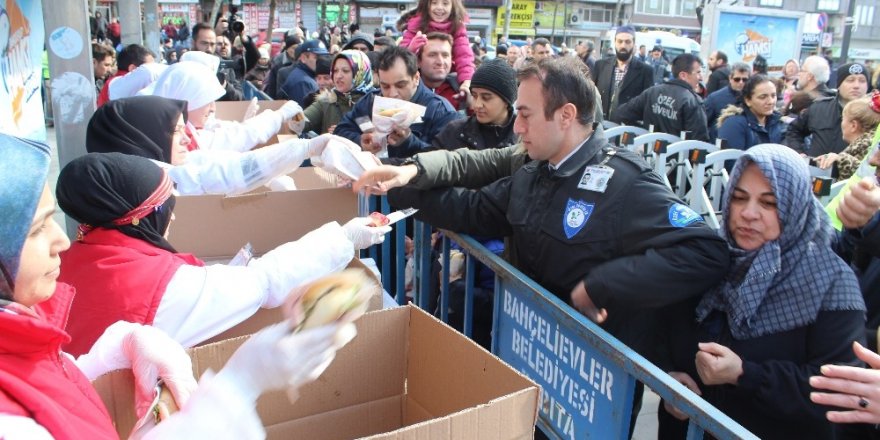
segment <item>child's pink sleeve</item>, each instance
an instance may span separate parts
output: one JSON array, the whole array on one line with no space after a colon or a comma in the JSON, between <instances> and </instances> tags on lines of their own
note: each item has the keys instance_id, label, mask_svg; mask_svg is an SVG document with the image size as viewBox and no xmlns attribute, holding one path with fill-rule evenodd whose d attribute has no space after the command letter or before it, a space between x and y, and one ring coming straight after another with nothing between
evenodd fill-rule
<instances>
[{"instance_id":1,"label":"child's pink sleeve","mask_svg":"<svg viewBox=\"0 0 880 440\"><path fill-rule=\"evenodd\" d=\"M409 48L409 45L413 38L417 34L421 21L420 15L416 14L408 20L406 28L403 33L402 38L398 45L405 48Z\"/></svg>"},{"instance_id":2,"label":"child's pink sleeve","mask_svg":"<svg viewBox=\"0 0 880 440\"><path fill-rule=\"evenodd\" d=\"M460 83L466 81L471 80L475 70L474 59L474 55L470 45L466 30L463 24L454 37L454 41L452 53L452 57L455 64L455 71L457 74L457 79Z\"/></svg>"}]
</instances>

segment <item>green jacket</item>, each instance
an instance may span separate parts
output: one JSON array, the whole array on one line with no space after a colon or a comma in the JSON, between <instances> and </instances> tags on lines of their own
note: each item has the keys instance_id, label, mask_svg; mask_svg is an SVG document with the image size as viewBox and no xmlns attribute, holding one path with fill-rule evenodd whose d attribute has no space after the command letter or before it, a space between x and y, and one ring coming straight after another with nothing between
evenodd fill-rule
<instances>
[{"instance_id":1,"label":"green jacket","mask_svg":"<svg viewBox=\"0 0 880 440\"><path fill-rule=\"evenodd\" d=\"M332 90L330 91L322 91L315 100L314 103L305 109L304 113L307 119L304 132L313 131L319 134L328 133L329 128L338 124L344 114L350 111L354 106L364 95L359 93L353 93L345 95Z\"/></svg>"},{"instance_id":2,"label":"green jacket","mask_svg":"<svg viewBox=\"0 0 880 440\"><path fill-rule=\"evenodd\" d=\"M520 142L505 148L477 150L462 148L454 150L438 150L416 154L411 160L406 162L416 165L419 169L418 175L409 182L409 186L417 189L424 190L440 187L458 186L473 189L480 188L501 178L509 176L529 161L528 155ZM595 136L605 141L604 131L600 124L594 124Z\"/></svg>"}]
</instances>

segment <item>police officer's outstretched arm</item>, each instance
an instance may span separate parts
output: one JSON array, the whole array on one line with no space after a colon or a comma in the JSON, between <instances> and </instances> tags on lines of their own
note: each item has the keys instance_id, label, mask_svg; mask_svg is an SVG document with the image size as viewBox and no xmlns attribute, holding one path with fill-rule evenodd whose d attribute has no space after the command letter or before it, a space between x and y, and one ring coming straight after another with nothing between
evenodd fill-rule
<instances>
[{"instance_id":1,"label":"police officer's outstretched arm","mask_svg":"<svg viewBox=\"0 0 880 440\"><path fill-rule=\"evenodd\" d=\"M393 189L388 192L389 203L393 206L418 208L417 219L427 222L436 227L476 235L499 236L507 236L512 234L512 228L506 218L510 189L510 178L504 178L477 191L460 188L451 188L422 191L407 187Z\"/></svg>"},{"instance_id":2,"label":"police officer's outstretched arm","mask_svg":"<svg viewBox=\"0 0 880 440\"><path fill-rule=\"evenodd\" d=\"M583 281L595 306L602 309L612 303L627 305L638 304L643 307L662 307L702 294L720 281L727 271L729 263L729 252L725 241L704 223L701 216L678 200L653 172L645 171L630 185L628 194L622 201L621 221L619 232L623 255L594 268Z\"/></svg>"}]
</instances>

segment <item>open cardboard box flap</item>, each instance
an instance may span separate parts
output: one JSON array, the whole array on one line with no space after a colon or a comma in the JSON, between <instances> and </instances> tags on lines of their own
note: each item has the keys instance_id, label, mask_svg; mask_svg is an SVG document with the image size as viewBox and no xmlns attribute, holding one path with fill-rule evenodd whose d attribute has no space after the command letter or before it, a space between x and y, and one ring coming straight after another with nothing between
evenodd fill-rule
<instances>
[{"instance_id":1,"label":"open cardboard box flap","mask_svg":"<svg viewBox=\"0 0 880 440\"><path fill-rule=\"evenodd\" d=\"M270 439L304 438L345 439L368 437L374 439L474 438L485 439L513 439L532 438L537 415L539 392L538 386L474 343L416 307L408 306L368 313L357 322L358 336L338 352L335 360L320 378L300 389L300 398L291 405L285 392L270 392L260 398L257 409ZM133 425L133 381L129 370L104 375L94 383L116 423L118 432L125 438ZM242 337L192 349L194 372L198 377L209 367L216 372L247 337Z\"/></svg>"}]
</instances>

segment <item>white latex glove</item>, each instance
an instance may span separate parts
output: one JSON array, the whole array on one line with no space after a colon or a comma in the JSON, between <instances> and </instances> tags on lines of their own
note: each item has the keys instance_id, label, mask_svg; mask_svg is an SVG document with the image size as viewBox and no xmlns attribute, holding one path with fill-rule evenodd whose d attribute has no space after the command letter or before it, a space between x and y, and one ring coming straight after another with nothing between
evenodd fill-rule
<instances>
[{"instance_id":1,"label":"white latex glove","mask_svg":"<svg viewBox=\"0 0 880 440\"><path fill-rule=\"evenodd\" d=\"M353 243L356 250L365 249L373 245L382 243L385 239L385 235L392 230L391 226L380 226L378 227L368 226L373 220L367 217L356 217L343 225L343 229L349 240Z\"/></svg>"},{"instance_id":2,"label":"white latex glove","mask_svg":"<svg viewBox=\"0 0 880 440\"><path fill-rule=\"evenodd\" d=\"M236 351L217 375L215 379L225 386L232 388L244 399L253 402L264 392L286 388L291 396L300 386L317 378L328 367L335 356L336 350L349 342L357 333L353 324L333 324L293 334L289 322L285 321L266 328L255 334Z\"/></svg>"},{"instance_id":3,"label":"white latex glove","mask_svg":"<svg viewBox=\"0 0 880 440\"><path fill-rule=\"evenodd\" d=\"M296 115L303 112L302 108L296 101L290 100L284 104L277 110L285 121L292 119Z\"/></svg>"},{"instance_id":4,"label":"white latex glove","mask_svg":"<svg viewBox=\"0 0 880 440\"><path fill-rule=\"evenodd\" d=\"M136 386L135 395L136 399L135 406L138 419L142 418L149 408L154 396L154 390L160 377L180 408L185 404L193 390L197 387L197 383L193 375L191 359L180 345L159 329L149 326L137 326L122 340L122 352L131 362L131 367L135 380Z\"/></svg>"},{"instance_id":5,"label":"white latex glove","mask_svg":"<svg viewBox=\"0 0 880 440\"><path fill-rule=\"evenodd\" d=\"M333 139L338 137L331 134L324 134L308 140L308 157L320 157L328 143Z\"/></svg>"},{"instance_id":6,"label":"white latex glove","mask_svg":"<svg viewBox=\"0 0 880 440\"><path fill-rule=\"evenodd\" d=\"M260 108L258 100L255 96L250 102L249 106L246 110L243 120L248 120L256 115Z\"/></svg>"}]
</instances>

